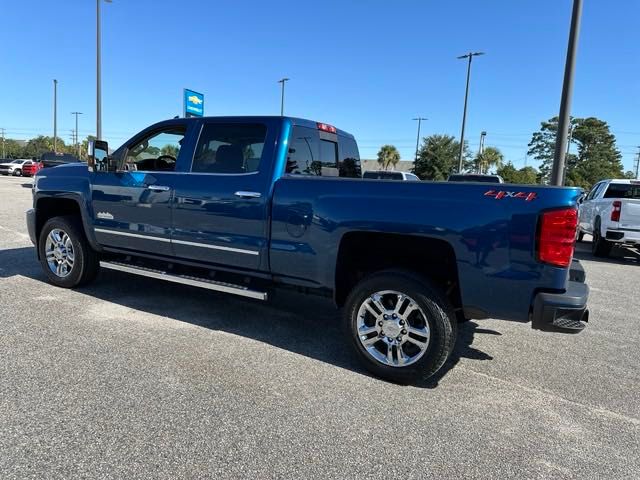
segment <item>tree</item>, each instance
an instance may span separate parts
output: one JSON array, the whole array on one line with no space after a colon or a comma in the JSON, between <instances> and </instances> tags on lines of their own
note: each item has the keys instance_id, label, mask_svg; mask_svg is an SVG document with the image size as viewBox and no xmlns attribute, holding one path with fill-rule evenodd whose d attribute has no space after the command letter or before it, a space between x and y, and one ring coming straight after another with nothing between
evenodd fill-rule
<instances>
[{"instance_id":1,"label":"tree","mask_svg":"<svg viewBox=\"0 0 640 480\"><path fill-rule=\"evenodd\" d=\"M174 158L177 158L179 150L179 148L177 145L167 144L161 148L160 153L162 155L166 155L170 156Z\"/></svg>"},{"instance_id":2,"label":"tree","mask_svg":"<svg viewBox=\"0 0 640 480\"><path fill-rule=\"evenodd\" d=\"M508 162L497 169L496 173L502 177L506 183L525 184L536 184L537 182L538 172L533 167L529 166L520 169L516 169L514 165L510 162Z\"/></svg>"},{"instance_id":3,"label":"tree","mask_svg":"<svg viewBox=\"0 0 640 480\"><path fill-rule=\"evenodd\" d=\"M383 145L378 152L377 157L378 162L384 170L387 170L389 166L393 166L395 169L395 165L399 162L400 158L400 154L395 146L391 145Z\"/></svg>"},{"instance_id":4,"label":"tree","mask_svg":"<svg viewBox=\"0 0 640 480\"><path fill-rule=\"evenodd\" d=\"M628 179L636 179L636 174L632 171L626 171L623 178Z\"/></svg>"},{"instance_id":5,"label":"tree","mask_svg":"<svg viewBox=\"0 0 640 480\"><path fill-rule=\"evenodd\" d=\"M11 139L5 139L4 144L4 148L5 158L10 158L14 159L19 158L24 158L24 148L18 141Z\"/></svg>"},{"instance_id":6,"label":"tree","mask_svg":"<svg viewBox=\"0 0 640 480\"><path fill-rule=\"evenodd\" d=\"M419 177L424 180L434 180L439 181L447 179L449 175L456 172L458 168L459 143L453 136L440 134L434 134L424 138L418 153L418 157L414 164L413 172ZM463 162L466 164L469 154L466 142L463 154Z\"/></svg>"},{"instance_id":7,"label":"tree","mask_svg":"<svg viewBox=\"0 0 640 480\"><path fill-rule=\"evenodd\" d=\"M570 143L578 145L578 155L568 154L566 158L566 184L582 187L588 189L596 182L604 178L623 178L623 167L621 161L621 156L615 144L615 137L610 131L607 123L594 117L586 118L571 118L571 124L573 131ZM540 167L540 178L545 183L549 183L555 150L555 142L558 123L558 118L554 117L549 120L541 123L540 131L534 133L530 142L528 154L543 163Z\"/></svg>"},{"instance_id":8,"label":"tree","mask_svg":"<svg viewBox=\"0 0 640 480\"><path fill-rule=\"evenodd\" d=\"M475 163L477 171L480 173L488 173L490 167L494 167L498 168L503 164L504 157L500 150L495 147L490 146L485 148L482 154L476 155Z\"/></svg>"},{"instance_id":9,"label":"tree","mask_svg":"<svg viewBox=\"0 0 640 480\"><path fill-rule=\"evenodd\" d=\"M41 135L28 141L24 148L24 156L28 158L39 157L44 153L54 151L54 144L53 137L45 136ZM64 151L65 147L64 141L58 137L57 140L57 147L60 152Z\"/></svg>"}]
</instances>

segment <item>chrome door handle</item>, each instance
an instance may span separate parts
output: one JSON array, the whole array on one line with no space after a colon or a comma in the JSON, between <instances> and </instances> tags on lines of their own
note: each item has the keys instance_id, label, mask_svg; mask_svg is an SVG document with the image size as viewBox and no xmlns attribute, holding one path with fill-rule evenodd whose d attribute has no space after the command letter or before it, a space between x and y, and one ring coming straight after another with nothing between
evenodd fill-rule
<instances>
[{"instance_id":1,"label":"chrome door handle","mask_svg":"<svg viewBox=\"0 0 640 480\"><path fill-rule=\"evenodd\" d=\"M235 191L235 196L242 198L259 198L261 197L261 193L257 192L245 191L237 191L236 193Z\"/></svg>"},{"instance_id":2,"label":"chrome door handle","mask_svg":"<svg viewBox=\"0 0 640 480\"><path fill-rule=\"evenodd\" d=\"M148 185L146 188L153 191L169 191L170 189L170 187L168 186L156 185Z\"/></svg>"}]
</instances>

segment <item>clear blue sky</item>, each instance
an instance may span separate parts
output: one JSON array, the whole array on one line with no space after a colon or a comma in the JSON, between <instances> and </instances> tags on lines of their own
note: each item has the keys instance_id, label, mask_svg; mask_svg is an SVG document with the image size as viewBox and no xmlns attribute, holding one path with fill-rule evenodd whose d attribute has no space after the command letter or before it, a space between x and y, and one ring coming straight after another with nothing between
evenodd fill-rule
<instances>
[{"instance_id":1,"label":"clear blue sky","mask_svg":"<svg viewBox=\"0 0 640 480\"><path fill-rule=\"evenodd\" d=\"M572 0L494 1L359 0L349 1L116 0L103 4L103 135L114 147L150 123L181 114L183 86L205 93L206 115L278 114L279 110L279 78L287 75L286 114L329 122L357 135L363 158L373 158L381 144L392 143L400 149L403 159L412 159L417 125L410 119L418 115L430 118L423 126L423 134L444 133L460 136L466 64L455 57L473 49L488 53L473 63L467 134L472 150L477 149L480 130L488 131L486 144L498 146L518 167L524 164L526 145L539 122L558 113ZM9 137L24 138L52 132L52 78L59 79L59 134L68 141L75 109L81 111L80 135L95 132L95 0L2 0L0 34L0 127L6 128ZM585 0L572 111L573 116L596 116L608 121L617 138L626 169L630 169L640 137L640 55L638 51L638 24L640 1Z\"/></svg>"}]
</instances>

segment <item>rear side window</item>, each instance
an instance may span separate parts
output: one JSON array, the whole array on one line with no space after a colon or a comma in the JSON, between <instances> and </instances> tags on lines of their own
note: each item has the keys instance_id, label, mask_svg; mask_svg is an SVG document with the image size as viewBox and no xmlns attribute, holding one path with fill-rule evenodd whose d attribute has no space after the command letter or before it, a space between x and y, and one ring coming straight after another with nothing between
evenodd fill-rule
<instances>
[{"instance_id":1,"label":"rear side window","mask_svg":"<svg viewBox=\"0 0 640 480\"><path fill-rule=\"evenodd\" d=\"M610 183L605 193L603 198L631 199L640 199L640 185L628 184L620 184Z\"/></svg>"},{"instance_id":2,"label":"rear side window","mask_svg":"<svg viewBox=\"0 0 640 480\"><path fill-rule=\"evenodd\" d=\"M289 148L285 172L286 174L295 175L327 176L336 177L360 177L360 161L355 141L346 137L342 137L335 134L323 132L307 127L295 126L292 131L289 143Z\"/></svg>"},{"instance_id":3,"label":"rear side window","mask_svg":"<svg viewBox=\"0 0 640 480\"><path fill-rule=\"evenodd\" d=\"M196 149L192 165L192 172L230 174L239 174L257 172L259 169L267 131L265 124L222 124L210 123L204 125Z\"/></svg>"}]
</instances>

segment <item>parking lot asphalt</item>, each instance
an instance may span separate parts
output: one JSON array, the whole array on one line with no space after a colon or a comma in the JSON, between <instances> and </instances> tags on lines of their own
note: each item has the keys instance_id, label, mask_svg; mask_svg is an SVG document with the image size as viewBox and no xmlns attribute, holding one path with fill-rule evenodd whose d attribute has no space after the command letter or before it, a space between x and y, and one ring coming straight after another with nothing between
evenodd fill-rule
<instances>
[{"instance_id":1,"label":"parking lot asphalt","mask_svg":"<svg viewBox=\"0 0 640 480\"><path fill-rule=\"evenodd\" d=\"M613 260L594 259L589 253L590 243L579 244L576 256L582 260L591 289L589 327L577 336L533 331L529 325L495 320L470 321L462 325L454 356L436 382L419 386L398 386L366 375L347 351L338 324L338 314L326 300L284 294L268 304L115 272L102 272L95 284L76 290L62 290L47 284L26 231L23 212L31 205L30 179L0 177L0 478L404 478L640 478L640 253L616 250Z\"/></svg>"}]
</instances>

